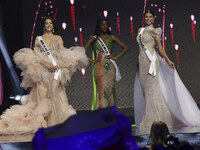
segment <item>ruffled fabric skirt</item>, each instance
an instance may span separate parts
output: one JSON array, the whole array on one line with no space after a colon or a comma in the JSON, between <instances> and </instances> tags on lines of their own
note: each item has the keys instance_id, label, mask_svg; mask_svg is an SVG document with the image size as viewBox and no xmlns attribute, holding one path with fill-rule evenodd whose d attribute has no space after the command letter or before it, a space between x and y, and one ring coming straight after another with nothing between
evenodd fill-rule
<instances>
[{"instance_id":1,"label":"ruffled fabric skirt","mask_svg":"<svg viewBox=\"0 0 200 150\"><path fill-rule=\"evenodd\" d=\"M54 77L55 72L52 71L45 67L44 63L50 63L49 59L44 52L34 51L28 48L24 48L15 53L14 57L13 57L16 64L22 71L21 75L23 76L21 87L25 89L31 88L30 94L26 96L25 102L21 105L15 105L8 109L1 115L0 126L0 134L6 135L13 134L17 134L32 133L36 132L38 128L43 127L47 127L64 122L69 116L76 114L76 112L68 102L67 96L65 90L65 84L70 81L73 73L77 70L87 66L88 62L85 53L85 49L81 47L73 47L69 49L65 48L53 51L52 50L52 54L56 60L58 64L62 66L61 69L61 80L55 80Z\"/></svg>"}]
</instances>

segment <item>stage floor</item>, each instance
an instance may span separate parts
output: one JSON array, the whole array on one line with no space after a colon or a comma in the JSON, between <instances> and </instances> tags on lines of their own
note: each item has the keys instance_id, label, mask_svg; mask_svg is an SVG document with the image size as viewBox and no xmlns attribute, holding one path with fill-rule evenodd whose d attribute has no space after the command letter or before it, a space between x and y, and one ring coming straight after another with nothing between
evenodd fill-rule
<instances>
[{"instance_id":1,"label":"stage floor","mask_svg":"<svg viewBox=\"0 0 200 150\"><path fill-rule=\"evenodd\" d=\"M31 142L34 135L35 134L24 134L22 135L18 135L4 136L0 136L0 141L1 149L4 150L31 150L33 149L32 142ZM179 141L187 141L197 149L199 148L200 150L200 127L195 127L191 128L187 127L188 128L184 127L185 128L173 129L171 132L173 136L179 139ZM141 134L137 128L133 128L132 133L139 147L144 147L148 144L150 143L150 138L149 134Z\"/></svg>"}]
</instances>

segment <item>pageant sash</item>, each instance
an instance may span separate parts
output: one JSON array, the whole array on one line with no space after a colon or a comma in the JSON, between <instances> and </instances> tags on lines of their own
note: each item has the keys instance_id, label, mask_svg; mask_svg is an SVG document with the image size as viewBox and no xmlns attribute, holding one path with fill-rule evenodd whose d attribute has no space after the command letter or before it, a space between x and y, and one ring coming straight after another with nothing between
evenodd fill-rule
<instances>
[{"instance_id":1,"label":"pageant sash","mask_svg":"<svg viewBox=\"0 0 200 150\"><path fill-rule=\"evenodd\" d=\"M96 39L97 39L97 41L101 47L105 54L105 55L109 56L107 55L110 55L110 53L107 47L103 41L100 37L97 38L97 36L92 36ZM116 70L116 81L120 81L121 77L121 75L118 67L115 61L111 59L110 60L113 64Z\"/></svg>"},{"instance_id":2,"label":"pageant sash","mask_svg":"<svg viewBox=\"0 0 200 150\"><path fill-rule=\"evenodd\" d=\"M44 51L48 57L53 66L56 66L57 64L57 63L53 56L49 50L46 44L43 40L41 36L39 36L37 37ZM57 80L59 80L60 79L61 81L61 69L57 70L56 70L54 75L54 79Z\"/></svg>"},{"instance_id":3,"label":"pageant sash","mask_svg":"<svg viewBox=\"0 0 200 150\"><path fill-rule=\"evenodd\" d=\"M152 56L148 49L144 44L142 41L142 37L141 37L143 32L145 28L142 28L140 32L139 33L139 38L141 46L142 46L145 53L147 57L151 63L150 64L149 72L147 72L153 76L156 76L157 75L156 70L156 57L157 59L155 50L154 48L154 52Z\"/></svg>"}]
</instances>

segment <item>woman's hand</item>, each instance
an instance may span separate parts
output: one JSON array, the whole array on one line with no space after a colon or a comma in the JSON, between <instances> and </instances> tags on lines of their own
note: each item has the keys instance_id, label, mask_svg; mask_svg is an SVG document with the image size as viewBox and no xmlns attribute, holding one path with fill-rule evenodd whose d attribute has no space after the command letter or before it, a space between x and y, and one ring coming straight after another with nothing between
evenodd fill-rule
<instances>
[{"instance_id":1,"label":"woman's hand","mask_svg":"<svg viewBox=\"0 0 200 150\"><path fill-rule=\"evenodd\" d=\"M117 60L118 58L111 55L106 56L107 59Z\"/></svg>"},{"instance_id":2,"label":"woman's hand","mask_svg":"<svg viewBox=\"0 0 200 150\"><path fill-rule=\"evenodd\" d=\"M53 72L54 72L58 69L56 64L56 66L53 66L52 64L48 66L48 69Z\"/></svg>"},{"instance_id":3,"label":"woman's hand","mask_svg":"<svg viewBox=\"0 0 200 150\"><path fill-rule=\"evenodd\" d=\"M94 63L96 63L100 61L101 59L98 57L97 57L93 60L89 58L88 57L89 62Z\"/></svg>"},{"instance_id":4,"label":"woman's hand","mask_svg":"<svg viewBox=\"0 0 200 150\"><path fill-rule=\"evenodd\" d=\"M168 64L169 64L171 68L175 68L175 65L172 61L168 60Z\"/></svg>"},{"instance_id":5,"label":"woman's hand","mask_svg":"<svg viewBox=\"0 0 200 150\"><path fill-rule=\"evenodd\" d=\"M58 65L54 66L51 64L48 66L47 67L50 71L54 72L62 67L60 66L62 65L56 64Z\"/></svg>"}]
</instances>

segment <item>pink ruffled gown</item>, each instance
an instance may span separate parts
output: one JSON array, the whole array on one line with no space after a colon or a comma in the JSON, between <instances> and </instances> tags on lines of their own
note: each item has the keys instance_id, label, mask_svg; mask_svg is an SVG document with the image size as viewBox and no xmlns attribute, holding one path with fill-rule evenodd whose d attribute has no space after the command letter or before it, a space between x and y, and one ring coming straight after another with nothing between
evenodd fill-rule
<instances>
[{"instance_id":1,"label":"pink ruffled gown","mask_svg":"<svg viewBox=\"0 0 200 150\"><path fill-rule=\"evenodd\" d=\"M15 105L5 111L1 117L0 124L0 134L4 135L15 134L33 133L37 131L38 128L51 126L60 123L64 122L69 116L76 114L76 112L68 102L65 87L66 82L70 81L72 75L76 70L87 66L88 62L85 53L85 49L81 47L73 47L69 49L63 48L62 47L58 38L50 42L49 49L57 63L61 65L61 80L54 80L54 73L41 63L51 63L49 59L46 55L41 46L39 42L35 44L36 46L34 50L28 48L24 48L15 53L13 58L18 68L22 70L21 74L23 78L21 85L22 88L26 89L30 87L31 91L24 103L21 105Z\"/></svg>"}]
</instances>

